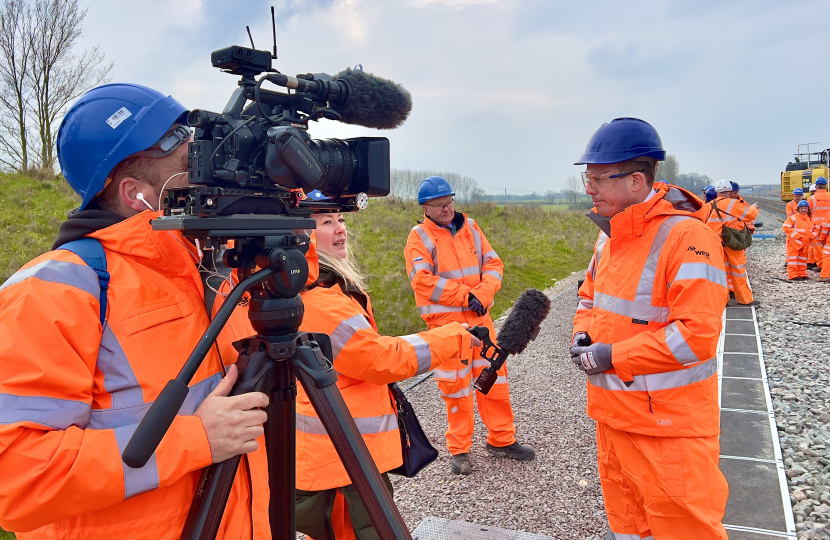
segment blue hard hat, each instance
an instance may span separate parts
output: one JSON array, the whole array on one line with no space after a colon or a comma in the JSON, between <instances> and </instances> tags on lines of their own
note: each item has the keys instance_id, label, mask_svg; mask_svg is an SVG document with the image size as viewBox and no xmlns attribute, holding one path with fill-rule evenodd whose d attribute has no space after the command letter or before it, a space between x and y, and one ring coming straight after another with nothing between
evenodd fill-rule
<instances>
[{"instance_id":1,"label":"blue hard hat","mask_svg":"<svg viewBox=\"0 0 830 540\"><path fill-rule=\"evenodd\" d=\"M307 194L307 198L318 201L325 200L329 200L331 199L320 192L320 191L315 189Z\"/></svg>"},{"instance_id":2,"label":"blue hard hat","mask_svg":"<svg viewBox=\"0 0 830 540\"><path fill-rule=\"evenodd\" d=\"M804 195L804 192L802 188L797 188L793 190L793 195Z\"/></svg>"},{"instance_id":3,"label":"blue hard hat","mask_svg":"<svg viewBox=\"0 0 830 540\"><path fill-rule=\"evenodd\" d=\"M824 177L818 177L815 182L816 185L827 185L827 179Z\"/></svg>"},{"instance_id":4,"label":"blue hard hat","mask_svg":"<svg viewBox=\"0 0 830 540\"><path fill-rule=\"evenodd\" d=\"M703 189L703 191L704 193L710 189L714 189L714 186L712 185L706 185Z\"/></svg>"},{"instance_id":5,"label":"blue hard hat","mask_svg":"<svg viewBox=\"0 0 830 540\"><path fill-rule=\"evenodd\" d=\"M799 208L804 207L808 207L810 206L808 201L806 200L801 200L800 202L799 200L797 207Z\"/></svg>"},{"instance_id":6,"label":"blue hard hat","mask_svg":"<svg viewBox=\"0 0 830 540\"><path fill-rule=\"evenodd\" d=\"M61 122L57 139L57 153L62 173L72 188L83 199L79 209L85 208L92 198L104 188L108 176L119 163L129 156L152 147L178 121L183 122L188 110L174 99L155 90L136 84L117 83L100 86L88 91L74 103Z\"/></svg>"},{"instance_id":7,"label":"blue hard hat","mask_svg":"<svg viewBox=\"0 0 830 540\"><path fill-rule=\"evenodd\" d=\"M667 184L668 186L668 182L665 180L657 180L659 181L655 181L654 184Z\"/></svg>"},{"instance_id":8,"label":"blue hard hat","mask_svg":"<svg viewBox=\"0 0 830 540\"><path fill-rule=\"evenodd\" d=\"M730 181L732 188L733 191L739 191L740 189L739 184L733 181Z\"/></svg>"},{"instance_id":9,"label":"blue hard hat","mask_svg":"<svg viewBox=\"0 0 830 540\"><path fill-rule=\"evenodd\" d=\"M450 195L455 195L455 193L448 182L444 178L437 176L432 176L422 181L418 190L418 203L422 204L430 200Z\"/></svg>"},{"instance_id":10,"label":"blue hard hat","mask_svg":"<svg viewBox=\"0 0 830 540\"><path fill-rule=\"evenodd\" d=\"M606 164L623 162L639 157L651 157L661 161L665 159L666 152L663 148L661 139L653 126L642 120L634 118L618 118L609 123L603 124L594 134L588 143L584 153L575 165L592 164Z\"/></svg>"},{"instance_id":11,"label":"blue hard hat","mask_svg":"<svg viewBox=\"0 0 830 540\"><path fill-rule=\"evenodd\" d=\"M716 199L717 197L717 193L713 186L709 186L705 191L705 196L706 202L709 202Z\"/></svg>"}]
</instances>

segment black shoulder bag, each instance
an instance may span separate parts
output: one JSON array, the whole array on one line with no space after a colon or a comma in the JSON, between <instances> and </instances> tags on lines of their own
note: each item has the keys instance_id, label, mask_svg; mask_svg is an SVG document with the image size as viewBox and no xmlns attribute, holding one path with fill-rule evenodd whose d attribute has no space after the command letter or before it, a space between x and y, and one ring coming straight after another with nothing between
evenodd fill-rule
<instances>
[{"instance_id":1,"label":"black shoulder bag","mask_svg":"<svg viewBox=\"0 0 830 540\"><path fill-rule=\"evenodd\" d=\"M390 393L395 402L403 454L403 464L399 467L388 472L409 478L413 478L423 469L438 457L438 452L431 444L424 432L415 414L414 410L402 391L397 384L393 383L388 385Z\"/></svg>"}]
</instances>

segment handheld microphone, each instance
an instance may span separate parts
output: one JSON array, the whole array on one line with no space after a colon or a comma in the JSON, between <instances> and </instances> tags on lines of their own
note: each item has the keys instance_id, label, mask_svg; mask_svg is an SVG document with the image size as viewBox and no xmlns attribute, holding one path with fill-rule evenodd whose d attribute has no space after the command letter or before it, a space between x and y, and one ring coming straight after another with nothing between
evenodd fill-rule
<instances>
[{"instance_id":1,"label":"handheld microphone","mask_svg":"<svg viewBox=\"0 0 830 540\"><path fill-rule=\"evenodd\" d=\"M474 387L481 393L486 395L495 383L498 377L497 372L505 362L509 355L522 353L529 343L537 337L541 328L541 324L548 315L550 308L550 301L544 293L533 287L523 292L514 305L504 324L498 334L497 340L500 345L495 345L489 337L489 330L485 327L474 327L469 331L482 341L481 356L490 362L490 366L484 369L475 382Z\"/></svg>"}]
</instances>

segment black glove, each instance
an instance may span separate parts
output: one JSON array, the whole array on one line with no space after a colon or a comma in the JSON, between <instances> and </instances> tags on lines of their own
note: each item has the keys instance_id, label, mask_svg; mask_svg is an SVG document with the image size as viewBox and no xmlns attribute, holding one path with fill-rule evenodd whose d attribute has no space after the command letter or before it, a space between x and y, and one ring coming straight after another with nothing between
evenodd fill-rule
<instances>
[{"instance_id":1,"label":"black glove","mask_svg":"<svg viewBox=\"0 0 830 540\"><path fill-rule=\"evenodd\" d=\"M589 335L585 332L577 332L573 338L572 346L577 347L584 347L590 345L592 341Z\"/></svg>"},{"instance_id":2,"label":"black glove","mask_svg":"<svg viewBox=\"0 0 830 540\"><path fill-rule=\"evenodd\" d=\"M609 370L613 367L612 360L612 345L603 343L596 343L586 346L573 346L569 351L572 356L572 360L578 368L584 371L587 375L591 375Z\"/></svg>"},{"instance_id":3,"label":"black glove","mask_svg":"<svg viewBox=\"0 0 830 540\"><path fill-rule=\"evenodd\" d=\"M479 316L484 316L487 312L487 308L470 292L468 300L468 307L475 312Z\"/></svg>"}]
</instances>

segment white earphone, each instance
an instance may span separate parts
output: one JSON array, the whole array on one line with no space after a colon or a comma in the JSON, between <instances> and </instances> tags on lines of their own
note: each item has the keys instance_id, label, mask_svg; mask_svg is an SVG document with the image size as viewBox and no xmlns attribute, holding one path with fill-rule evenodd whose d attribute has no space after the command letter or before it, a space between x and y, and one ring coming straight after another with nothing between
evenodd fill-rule
<instances>
[{"instance_id":1,"label":"white earphone","mask_svg":"<svg viewBox=\"0 0 830 540\"><path fill-rule=\"evenodd\" d=\"M143 194L144 193L139 192L136 196L136 198L144 203L151 211L155 211L155 210L146 200Z\"/></svg>"}]
</instances>

